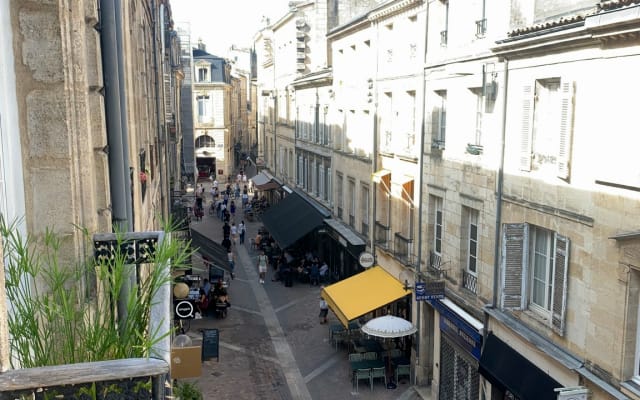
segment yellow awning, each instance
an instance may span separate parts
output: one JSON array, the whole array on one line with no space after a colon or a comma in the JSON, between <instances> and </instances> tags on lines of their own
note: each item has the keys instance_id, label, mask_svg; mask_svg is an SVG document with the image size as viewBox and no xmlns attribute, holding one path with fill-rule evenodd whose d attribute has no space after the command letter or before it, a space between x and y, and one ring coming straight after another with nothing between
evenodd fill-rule
<instances>
[{"instance_id":1,"label":"yellow awning","mask_svg":"<svg viewBox=\"0 0 640 400\"><path fill-rule=\"evenodd\" d=\"M326 287L322 290L321 294L343 325L347 327L349 322L365 314L410 294L411 290L405 290L402 283L378 265L351 277Z\"/></svg>"}]
</instances>

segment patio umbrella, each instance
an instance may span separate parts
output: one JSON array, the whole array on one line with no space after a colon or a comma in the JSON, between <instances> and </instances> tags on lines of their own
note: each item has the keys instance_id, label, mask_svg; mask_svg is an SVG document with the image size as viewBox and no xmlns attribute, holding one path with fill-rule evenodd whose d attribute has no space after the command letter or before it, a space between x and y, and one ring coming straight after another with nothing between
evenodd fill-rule
<instances>
[{"instance_id":1,"label":"patio umbrella","mask_svg":"<svg viewBox=\"0 0 640 400\"><path fill-rule=\"evenodd\" d=\"M399 317L397 317L390 315L386 315L371 320L361 327L361 331L369 335L384 338L397 338L407 336L416 333L417 329L411 322ZM396 384L389 380L387 387L389 389L395 389ZM387 357L387 370L389 370L390 357L390 353L388 350Z\"/></svg>"},{"instance_id":2,"label":"patio umbrella","mask_svg":"<svg viewBox=\"0 0 640 400\"><path fill-rule=\"evenodd\" d=\"M371 336L386 338L397 338L407 336L417 332L417 328L409 321L402 318L389 315L384 316L372 319L362 326L361 331Z\"/></svg>"}]
</instances>

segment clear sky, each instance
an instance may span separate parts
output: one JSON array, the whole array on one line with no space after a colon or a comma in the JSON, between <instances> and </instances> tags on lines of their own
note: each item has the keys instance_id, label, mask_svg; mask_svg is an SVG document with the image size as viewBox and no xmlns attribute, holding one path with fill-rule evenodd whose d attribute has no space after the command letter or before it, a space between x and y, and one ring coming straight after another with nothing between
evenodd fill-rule
<instances>
[{"instance_id":1,"label":"clear sky","mask_svg":"<svg viewBox=\"0 0 640 400\"><path fill-rule=\"evenodd\" d=\"M191 41L195 45L200 37L204 41L207 51L213 55L226 56L226 50L233 44L242 47L250 47L254 36L263 26L261 22L263 16L269 17L272 23L283 17L288 10L289 0L170 0L174 23L189 22L191 29Z\"/></svg>"}]
</instances>

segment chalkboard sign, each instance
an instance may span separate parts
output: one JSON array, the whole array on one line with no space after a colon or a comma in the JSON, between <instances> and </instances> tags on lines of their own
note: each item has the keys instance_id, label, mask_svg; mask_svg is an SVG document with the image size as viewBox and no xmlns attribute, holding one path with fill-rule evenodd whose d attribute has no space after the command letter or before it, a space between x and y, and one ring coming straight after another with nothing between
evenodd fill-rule
<instances>
[{"instance_id":1,"label":"chalkboard sign","mask_svg":"<svg viewBox=\"0 0 640 400\"><path fill-rule=\"evenodd\" d=\"M203 329L202 350L202 361L212 358L216 358L219 362L219 329Z\"/></svg>"}]
</instances>

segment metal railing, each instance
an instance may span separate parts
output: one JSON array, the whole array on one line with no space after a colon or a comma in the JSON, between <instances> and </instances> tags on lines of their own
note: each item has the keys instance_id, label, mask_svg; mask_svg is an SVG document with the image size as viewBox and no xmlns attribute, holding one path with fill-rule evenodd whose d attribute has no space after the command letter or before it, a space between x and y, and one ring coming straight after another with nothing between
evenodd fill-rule
<instances>
[{"instance_id":1,"label":"metal railing","mask_svg":"<svg viewBox=\"0 0 640 400\"><path fill-rule=\"evenodd\" d=\"M364 222L362 222L361 227L361 232L364 236L368 237L369 235L369 230L370 228L368 223Z\"/></svg>"},{"instance_id":2,"label":"metal railing","mask_svg":"<svg viewBox=\"0 0 640 400\"><path fill-rule=\"evenodd\" d=\"M477 294L477 276L474 275L465 269L462 269L462 287L472 293Z\"/></svg>"},{"instance_id":3,"label":"metal railing","mask_svg":"<svg viewBox=\"0 0 640 400\"><path fill-rule=\"evenodd\" d=\"M376 221L375 224L374 237L375 245L379 246L385 249L389 249L389 236L390 228L384 225L378 221Z\"/></svg>"},{"instance_id":4,"label":"metal railing","mask_svg":"<svg viewBox=\"0 0 640 400\"><path fill-rule=\"evenodd\" d=\"M413 239L406 238L399 233L397 231L394 235L394 247L393 249L394 257L400 261L404 264L410 266L414 266L413 247Z\"/></svg>"},{"instance_id":5,"label":"metal railing","mask_svg":"<svg viewBox=\"0 0 640 400\"><path fill-rule=\"evenodd\" d=\"M442 260L441 255L434 252L435 251L430 251L428 269L428 273L435 277L439 278L446 277L447 271L442 268Z\"/></svg>"},{"instance_id":6,"label":"metal railing","mask_svg":"<svg viewBox=\"0 0 640 400\"><path fill-rule=\"evenodd\" d=\"M447 45L448 35L448 31L446 30L444 30L440 32L440 44L441 46L445 46Z\"/></svg>"},{"instance_id":7,"label":"metal railing","mask_svg":"<svg viewBox=\"0 0 640 400\"><path fill-rule=\"evenodd\" d=\"M477 38L481 38L485 36L486 32L487 20L485 17L484 19L478 20L476 22L476 36Z\"/></svg>"}]
</instances>

